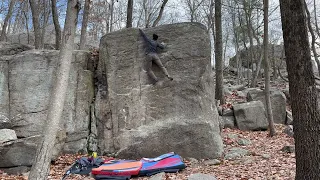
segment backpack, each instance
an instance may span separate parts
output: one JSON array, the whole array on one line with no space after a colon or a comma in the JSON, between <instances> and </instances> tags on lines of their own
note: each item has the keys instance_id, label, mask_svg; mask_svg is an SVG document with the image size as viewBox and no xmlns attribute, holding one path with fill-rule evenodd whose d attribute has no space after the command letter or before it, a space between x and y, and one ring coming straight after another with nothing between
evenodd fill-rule
<instances>
[{"instance_id":1,"label":"backpack","mask_svg":"<svg viewBox=\"0 0 320 180\"><path fill-rule=\"evenodd\" d=\"M70 174L75 174L88 175L90 174L92 169L98 167L105 162L104 161L102 158L84 157L80 157L82 158L77 159L72 165L66 172L62 178L62 180L63 180Z\"/></svg>"}]
</instances>

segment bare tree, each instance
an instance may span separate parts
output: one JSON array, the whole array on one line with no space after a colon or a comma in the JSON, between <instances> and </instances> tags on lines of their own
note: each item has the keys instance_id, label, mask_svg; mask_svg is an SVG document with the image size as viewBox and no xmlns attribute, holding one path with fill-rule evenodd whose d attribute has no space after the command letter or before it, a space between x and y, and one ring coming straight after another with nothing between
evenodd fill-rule
<instances>
[{"instance_id":1,"label":"bare tree","mask_svg":"<svg viewBox=\"0 0 320 180\"><path fill-rule=\"evenodd\" d=\"M203 3L205 1L203 0L185 0L186 5L187 4L189 16L190 16L190 21L193 22L197 22L201 21L199 19L199 9Z\"/></svg>"},{"instance_id":2,"label":"bare tree","mask_svg":"<svg viewBox=\"0 0 320 180\"><path fill-rule=\"evenodd\" d=\"M157 17L152 26L153 27L157 26L157 25L161 19L161 18L163 14L164 8L166 4L168 1L169 0L163 0L163 2L160 9L158 17Z\"/></svg>"},{"instance_id":3,"label":"bare tree","mask_svg":"<svg viewBox=\"0 0 320 180\"><path fill-rule=\"evenodd\" d=\"M126 27L128 28L132 27L133 13L133 0L128 0L127 11L127 18Z\"/></svg>"},{"instance_id":4,"label":"bare tree","mask_svg":"<svg viewBox=\"0 0 320 180\"><path fill-rule=\"evenodd\" d=\"M273 136L276 134L274 126L273 115L271 106L270 93L270 78L269 69L268 50L268 43L269 39L268 32L268 24L269 24L268 20L269 0L264 0L264 37L263 41L264 47L264 55L263 53L264 59L264 63L265 83L265 94L266 106L267 116L269 124L269 136Z\"/></svg>"},{"instance_id":5,"label":"bare tree","mask_svg":"<svg viewBox=\"0 0 320 180\"><path fill-rule=\"evenodd\" d=\"M311 44L311 48L314 55L315 62L317 63L319 70L320 70L320 62L318 58L318 54L316 50L316 37L313 29L311 23L311 18L309 10L305 1L304 0L304 4L306 8L305 7L307 18L307 22L309 31L311 35L312 40ZM318 72L320 73L320 71Z\"/></svg>"},{"instance_id":6,"label":"bare tree","mask_svg":"<svg viewBox=\"0 0 320 180\"><path fill-rule=\"evenodd\" d=\"M317 19L317 11L316 0L314 0L313 5L314 3L314 11L315 23L316 31L320 39L320 32ZM319 72L320 74L320 71Z\"/></svg>"},{"instance_id":7,"label":"bare tree","mask_svg":"<svg viewBox=\"0 0 320 180\"><path fill-rule=\"evenodd\" d=\"M6 39L6 32L8 25L9 21L11 18L13 11L15 3L16 0L11 0L9 6L8 12L4 20L4 23L2 27L2 33L1 31L0 41L5 41Z\"/></svg>"},{"instance_id":8,"label":"bare tree","mask_svg":"<svg viewBox=\"0 0 320 180\"><path fill-rule=\"evenodd\" d=\"M61 41L61 30L59 22L59 17L56 5L57 4L56 0L51 0L52 14L53 21L55 28L56 37L55 42L55 47L58 51L60 49Z\"/></svg>"},{"instance_id":9,"label":"bare tree","mask_svg":"<svg viewBox=\"0 0 320 180\"><path fill-rule=\"evenodd\" d=\"M86 40L86 34L87 36L86 32L87 32L88 19L90 11L90 0L85 0L83 15L82 24L81 32L80 43L80 48L78 49L83 50L85 48Z\"/></svg>"},{"instance_id":10,"label":"bare tree","mask_svg":"<svg viewBox=\"0 0 320 180\"><path fill-rule=\"evenodd\" d=\"M296 165L296 180L309 179L319 179L320 169L320 146L319 148L320 140L319 126L320 124L320 107L319 100L320 98L319 91L316 86L315 77L312 70L312 64L308 33L306 21L304 1L298 0L281 0L280 3L281 16L287 68L289 76L289 85L292 111L294 122L293 121L295 143Z\"/></svg>"},{"instance_id":11,"label":"bare tree","mask_svg":"<svg viewBox=\"0 0 320 180\"><path fill-rule=\"evenodd\" d=\"M110 21L109 19L110 23L110 32L114 31L113 30L113 27L114 23L113 25L114 15L114 2L115 4L114 0L111 0L111 3L109 8L110 10Z\"/></svg>"},{"instance_id":12,"label":"bare tree","mask_svg":"<svg viewBox=\"0 0 320 180\"><path fill-rule=\"evenodd\" d=\"M28 6L28 2L26 2L25 5L26 6L22 9L24 17L25 17L25 25L27 32L27 41L29 45L30 41L30 37L29 27L28 23L29 25L28 20L29 22L28 13L28 8L29 10Z\"/></svg>"},{"instance_id":13,"label":"bare tree","mask_svg":"<svg viewBox=\"0 0 320 180\"><path fill-rule=\"evenodd\" d=\"M65 23L62 41L62 47L60 51L59 58L59 65L57 71L56 78L49 103L48 115L47 116L46 125L43 132L43 138L41 142L38 146L36 155L35 160L29 175L29 179L36 180L40 180L47 179L49 172L51 156L59 126L60 120L63 110L64 103L66 95L67 86L68 86L69 73L71 65L72 55L74 44L75 31L76 27L78 14L80 9L80 4L79 0L69 0L68 3L66 17L66 23Z\"/></svg>"},{"instance_id":14,"label":"bare tree","mask_svg":"<svg viewBox=\"0 0 320 180\"><path fill-rule=\"evenodd\" d=\"M43 10L42 17L42 26L41 31L42 29L41 34L41 45L43 49L45 42L45 40L46 28L48 24L49 19L51 12L50 8L48 8L48 4L49 4L48 0L43 0L42 3Z\"/></svg>"},{"instance_id":15,"label":"bare tree","mask_svg":"<svg viewBox=\"0 0 320 180\"><path fill-rule=\"evenodd\" d=\"M39 7L36 1L37 0L29 0L31 10L32 14L32 18L34 33L35 40L35 44L34 44L36 49L42 49L43 47L43 45L41 43L41 29L39 21Z\"/></svg>"},{"instance_id":16,"label":"bare tree","mask_svg":"<svg viewBox=\"0 0 320 180\"><path fill-rule=\"evenodd\" d=\"M216 0L215 3L215 30L216 34L215 43L215 52L216 72L216 89L215 98L219 100L220 100L220 104L225 104L225 100L223 92L223 66L224 68L223 61L222 57L223 55L222 49L223 45L222 40L222 35L221 16L221 0Z\"/></svg>"}]
</instances>

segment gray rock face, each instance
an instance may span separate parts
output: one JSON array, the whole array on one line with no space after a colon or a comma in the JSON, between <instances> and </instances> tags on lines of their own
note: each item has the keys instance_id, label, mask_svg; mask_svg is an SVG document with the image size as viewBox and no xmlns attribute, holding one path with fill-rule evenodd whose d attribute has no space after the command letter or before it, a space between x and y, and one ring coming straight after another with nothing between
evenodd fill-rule
<instances>
[{"instance_id":1,"label":"gray rock face","mask_svg":"<svg viewBox=\"0 0 320 180\"><path fill-rule=\"evenodd\" d=\"M236 121L237 125L240 130L266 130L268 127L268 122L266 118L265 111L264 107L261 101L251 101L251 102L240 104L235 104L233 107Z\"/></svg>"},{"instance_id":2,"label":"gray rock face","mask_svg":"<svg viewBox=\"0 0 320 180\"><path fill-rule=\"evenodd\" d=\"M285 124L286 116L286 98L284 94L279 90L272 90L271 92L270 90L271 108L272 106L273 117L274 123L283 124ZM265 110L266 108L264 91L256 89L257 90L252 90L248 92L247 96L247 100L250 101L260 101L264 104Z\"/></svg>"},{"instance_id":3,"label":"gray rock face","mask_svg":"<svg viewBox=\"0 0 320 180\"><path fill-rule=\"evenodd\" d=\"M219 157L221 154L222 145L219 139L216 138L214 127L210 122L189 120L179 121L177 118L172 120L155 122L148 125L142 126L135 130L128 131L124 131L116 140L119 144L120 151L119 149L117 156L125 158L154 157L164 153L165 152L173 151L184 157L188 157L192 156L193 158L200 159L211 157Z\"/></svg>"},{"instance_id":4,"label":"gray rock face","mask_svg":"<svg viewBox=\"0 0 320 180\"><path fill-rule=\"evenodd\" d=\"M7 141L16 140L17 138L15 131L10 129L0 129L0 143L7 142Z\"/></svg>"},{"instance_id":5,"label":"gray rock face","mask_svg":"<svg viewBox=\"0 0 320 180\"><path fill-rule=\"evenodd\" d=\"M0 129L11 128L12 126L11 121L9 115L9 86L8 86L10 82L8 82L9 73L10 69L8 61L11 57L10 55L14 55L19 53L23 51L29 50L32 48L30 47L25 45L17 44L13 44L5 42L0 42Z\"/></svg>"},{"instance_id":6,"label":"gray rock face","mask_svg":"<svg viewBox=\"0 0 320 180\"><path fill-rule=\"evenodd\" d=\"M37 146L39 142L41 139L41 135L35 135L37 136L33 136L3 143L0 144L0 168L11 168L7 170L9 171L7 172L19 172L19 168L14 168L12 167L25 166L32 166L35 156L37 150ZM51 158L52 160L56 158L58 158L57 157L61 151L65 143L65 136L63 132L64 131L59 131L54 147L53 152L53 154Z\"/></svg>"},{"instance_id":7,"label":"gray rock face","mask_svg":"<svg viewBox=\"0 0 320 180\"><path fill-rule=\"evenodd\" d=\"M1 170L10 175L23 175L25 173L29 172L31 168L32 167L24 166L17 166L19 167L5 168L0 168L0 170Z\"/></svg>"},{"instance_id":8,"label":"gray rock face","mask_svg":"<svg viewBox=\"0 0 320 180\"><path fill-rule=\"evenodd\" d=\"M9 55L14 55L24 51L30 50L33 48L30 46L17 43L0 42L0 56Z\"/></svg>"},{"instance_id":9,"label":"gray rock face","mask_svg":"<svg viewBox=\"0 0 320 180\"><path fill-rule=\"evenodd\" d=\"M55 70L58 65L58 57L59 51L51 50L36 50L22 51L29 49L20 44L21 48L17 48L18 45L13 45L5 46L0 43L0 113L0 129L6 128L14 130L18 138L27 138L36 136L42 134L42 130L45 123L50 93L55 75ZM88 59L87 57L88 53L83 51L75 51L73 55L72 65L69 80L69 85L60 127L61 133L58 138L57 150L53 154L59 155L61 149L65 149L66 152L74 153L79 152L86 152L87 148L87 138L90 131L90 106L93 100L94 89L92 72L87 70Z\"/></svg>"},{"instance_id":10,"label":"gray rock face","mask_svg":"<svg viewBox=\"0 0 320 180\"><path fill-rule=\"evenodd\" d=\"M37 144L40 139L40 136L35 136L27 138L26 138L1 144L0 147L0 167L4 168L8 167L25 166L31 166L35 157L36 149Z\"/></svg>"},{"instance_id":11,"label":"gray rock face","mask_svg":"<svg viewBox=\"0 0 320 180\"><path fill-rule=\"evenodd\" d=\"M193 174L188 177L188 180L217 180L214 176L206 174L198 173L194 174Z\"/></svg>"},{"instance_id":12,"label":"gray rock face","mask_svg":"<svg viewBox=\"0 0 320 180\"><path fill-rule=\"evenodd\" d=\"M208 35L204 27L197 23L179 23L181 24L166 25L144 30L150 38L154 32L159 35L159 42L164 42L168 45L159 55L160 59L174 80L170 81L165 79L159 68L153 67L154 72L163 82L156 85L152 85L145 68L146 57L143 48L143 41L137 29L126 29L108 34L101 39L100 48L100 69L101 79L106 78L108 86L100 87L97 95L100 102L96 102L96 113L98 125L99 149L105 153L117 151L119 156L129 157L154 156L170 151L174 151L186 157L216 158L222 154L222 141L220 135L218 116L214 101L214 90L213 75L210 63L210 48ZM199 153L200 148L204 154ZM105 104L107 98L109 103Z\"/></svg>"}]
</instances>

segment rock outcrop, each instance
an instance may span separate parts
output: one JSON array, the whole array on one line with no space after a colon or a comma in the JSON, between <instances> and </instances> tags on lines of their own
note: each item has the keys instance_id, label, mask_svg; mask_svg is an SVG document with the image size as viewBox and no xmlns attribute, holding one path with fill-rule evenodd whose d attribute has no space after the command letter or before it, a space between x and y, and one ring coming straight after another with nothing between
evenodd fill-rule
<instances>
[{"instance_id":1,"label":"rock outcrop","mask_svg":"<svg viewBox=\"0 0 320 180\"><path fill-rule=\"evenodd\" d=\"M17 136L12 138L8 142L0 143L0 168L4 167L31 166L36 150L36 146L40 139L45 122L52 86L52 82L55 78L55 71L58 64L58 57L59 51L53 50L31 50L28 46L16 44L0 43L0 85L1 89L0 98L0 129L8 129ZM91 109L94 93L93 76L92 72L87 70L88 63L87 52L81 51L74 51L72 66L69 79L69 84L61 124L54 151L54 156L56 156L61 152L70 153L87 152L88 143L88 137L91 132Z\"/></svg>"},{"instance_id":2,"label":"rock outcrop","mask_svg":"<svg viewBox=\"0 0 320 180\"><path fill-rule=\"evenodd\" d=\"M182 23L151 28L145 31L150 36L153 32L160 35L159 41L164 41L168 47L160 53L160 58L174 79L173 81L165 80L158 67L153 67L155 74L162 79L157 85L152 85L145 68L145 55L139 31L131 28L108 34L102 38L100 48L100 59L97 65L94 59L88 58L88 52L82 51L74 51L67 95L59 131L52 159L60 153L72 153L92 151L97 151L100 155L110 153L114 155L131 158L152 157L171 151L175 151L184 157L203 158L219 158L224 150L220 134L218 115L214 100L214 89L213 74L210 63L210 49L209 38L204 26L197 23ZM55 71L58 64L58 50L34 50L28 46L0 42L0 127L3 136L0 135L0 169L13 173L20 173L28 170L32 164L45 122L50 94L55 76ZM10 133L11 138L5 134Z\"/></svg>"},{"instance_id":3,"label":"rock outcrop","mask_svg":"<svg viewBox=\"0 0 320 180\"><path fill-rule=\"evenodd\" d=\"M236 104L233 106L237 127L241 130L266 130L268 127L268 122L266 118L264 106L262 102L260 101L253 101L249 102L240 104Z\"/></svg>"},{"instance_id":4,"label":"rock outcrop","mask_svg":"<svg viewBox=\"0 0 320 180\"><path fill-rule=\"evenodd\" d=\"M145 56L142 39L137 29L126 29L108 34L102 38L100 46L99 77L107 81L107 85L102 83L98 90L95 104L98 127L98 145L100 152L107 153L116 152L121 157L129 157L134 158L144 156L155 156L170 151L174 151L185 157L204 158L215 158L220 156L222 152L222 141L220 135L218 116L214 101L214 89L213 76L210 63L210 43L205 27L197 23L179 23L181 24L166 25L147 29L146 34L151 37L153 32L159 35L159 42L164 42L168 45L159 55L162 62L174 80L172 81L166 80L157 67L153 67L155 74L162 79L160 84L152 85L145 68Z\"/></svg>"},{"instance_id":5,"label":"rock outcrop","mask_svg":"<svg viewBox=\"0 0 320 180\"><path fill-rule=\"evenodd\" d=\"M284 93L279 90L271 90L270 93L271 106L272 110L274 123L282 124L286 124L286 97ZM264 104L265 110L266 108L265 94L263 90L253 89L251 90L249 90L247 94L247 101L260 101Z\"/></svg>"}]
</instances>

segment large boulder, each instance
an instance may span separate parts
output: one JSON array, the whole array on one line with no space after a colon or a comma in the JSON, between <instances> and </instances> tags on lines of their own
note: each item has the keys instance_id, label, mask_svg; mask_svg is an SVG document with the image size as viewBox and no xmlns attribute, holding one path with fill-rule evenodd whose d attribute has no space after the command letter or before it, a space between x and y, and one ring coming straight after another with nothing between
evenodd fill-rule
<instances>
[{"instance_id":1,"label":"large boulder","mask_svg":"<svg viewBox=\"0 0 320 180\"><path fill-rule=\"evenodd\" d=\"M218 115L214 101L214 89L213 74L210 63L210 44L208 35L204 26L197 23L181 23L179 24L165 25L145 30L147 36L152 37L152 33L159 34L159 42L164 42L168 45L159 55L160 59L174 80L170 81L165 79L158 67L152 67L156 75L161 78L162 82L153 86L146 72L145 64L146 58L143 49L143 42L138 30L130 28L108 34L101 39L100 48L100 62L98 78L108 81L99 87L95 104L95 112L98 124L98 134L99 142L98 147L101 153L108 153L117 152L117 155L131 158L145 156L153 157L163 153L173 151L181 153L185 156L199 158L219 158L223 150L219 127Z\"/></svg>"},{"instance_id":2,"label":"large boulder","mask_svg":"<svg viewBox=\"0 0 320 180\"><path fill-rule=\"evenodd\" d=\"M239 52L238 53L239 57L241 60L241 65L244 67L249 68L247 67L249 64L249 67L255 66L256 65L251 63L253 62L250 62L251 57L250 56L251 49L253 50L254 54L259 54L261 51L262 46L260 46L260 47L256 45L251 47L243 49ZM274 59L280 64L282 64L281 69L286 67L285 64L284 58L282 57L283 55L283 45L270 44L269 46L268 55L270 59ZM230 58L229 63L231 67L237 67L236 56ZM262 69L260 70L263 70L263 62L261 65Z\"/></svg>"},{"instance_id":3,"label":"large boulder","mask_svg":"<svg viewBox=\"0 0 320 180\"><path fill-rule=\"evenodd\" d=\"M241 130L266 130L268 127L268 122L266 118L264 106L262 102L260 101L253 101L249 102L240 104L236 104L233 106L237 127Z\"/></svg>"},{"instance_id":4,"label":"large boulder","mask_svg":"<svg viewBox=\"0 0 320 180\"><path fill-rule=\"evenodd\" d=\"M12 125L9 116L9 86L8 77L9 69L8 60L12 57L9 55L14 55L24 51L32 49L30 46L28 46L20 44L13 44L6 42L0 42L0 129L11 128Z\"/></svg>"},{"instance_id":5,"label":"large boulder","mask_svg":"<svg viewBox=\"0 0 320 180\"><path fill-rule=\"evenodd\" d=\"M272 110L274 123L283 124L285 124L286 118L286 97L284 93L279 90L271 90L270 93L271 106ZM264 104L265 110L266 108L265 94L263 90L255 89L253 89L249 91L247 95L247 101L260 101Z\"/></svg>"},{"instance_id":6,"label":"large boulder","mask_svg":"<svg viewBox=\"0 0 320 180\"><path fill-rule=\"evenodd\" d=\"M26 138L36 136L41 134L45 124L48 106L50 98L50 94L55 76L55 71L58 64L59 51L53 50L29 50L17 53L13 56L9 53L0 56L0 67L3 71L0 72L0 128L9 128L14 130L18 138ZM90 126L91 114L90 107L93 100L94 92L93 73L87 70L88 62L88 52L82 51L74 51L73 56L66 99L60 127L61 137L66 143L64 148L66 152L87 152L87 137L90 131L89 124ZM7 47L17 48L14 46L5 46L6 51L10 52Z\"/></svg>"}]
</instances>

